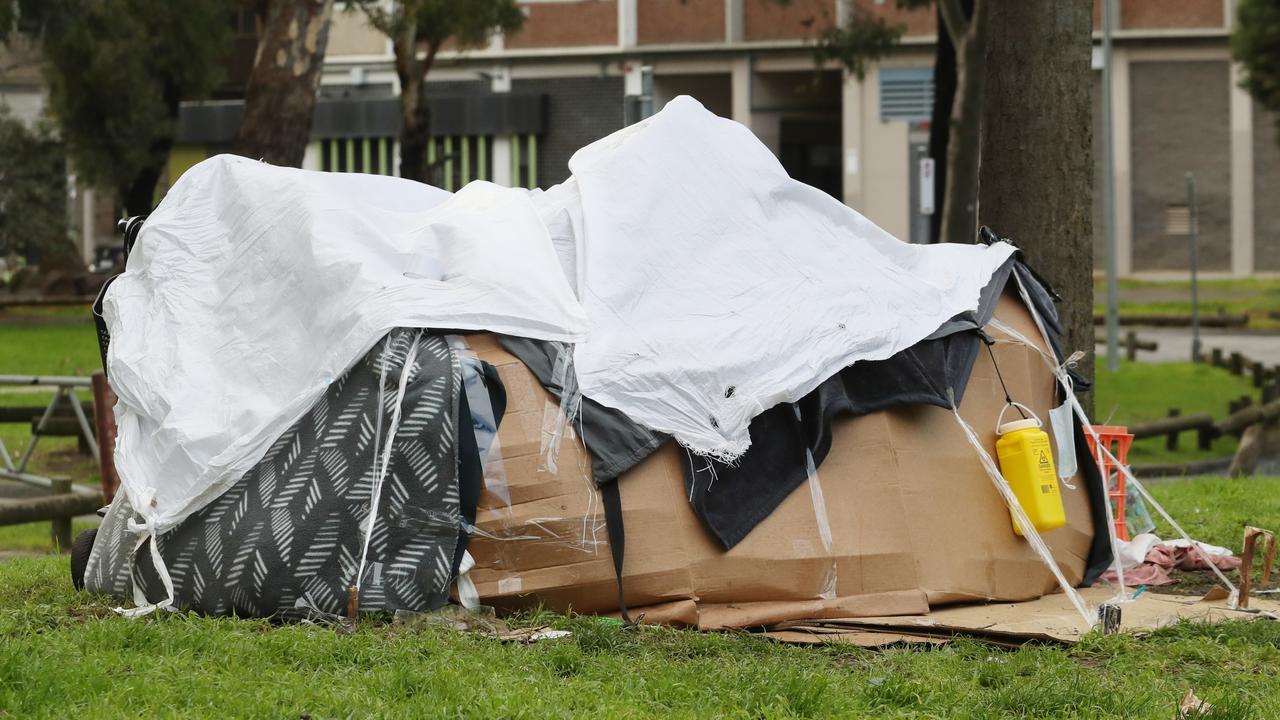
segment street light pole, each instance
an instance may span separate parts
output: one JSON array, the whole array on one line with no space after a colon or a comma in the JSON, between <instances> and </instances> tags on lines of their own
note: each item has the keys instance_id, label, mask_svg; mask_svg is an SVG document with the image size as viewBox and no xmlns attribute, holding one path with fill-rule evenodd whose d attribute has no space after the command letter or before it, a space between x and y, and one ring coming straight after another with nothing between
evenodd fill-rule
<instances>
[{"instance_id":1,"label":"street light pole","mask_svg":"<svg viewBox=\"0 0 1280 720\"><path fill-rule=\"evenodd\" d=\"M1192 362L1199 362L1201 355L1201 345L1198 298L1198 213L1196 197L1194 176L1192 172L1188 171L1186 177L1188 216L1188 230L1192 332L1192 345L1191 358Z\"/></svg>"},{"instance_id":2,"label":"street light pole","mask_svg":"<svg viewBox=\"0 0 1280 720\"><path fill-rule=\"evenodd\" d=\"M1104 0L1103 7L1102 112L1103 120L1105 229L1106 235L1106 290L1107 296L1106 319L1107 369L1113 373L1119 368L1119 337L1118 314L1116 225L1115 212L1115 180L1112 93L1112 40L1113 0Z\"/></svg>"}]
</instances>

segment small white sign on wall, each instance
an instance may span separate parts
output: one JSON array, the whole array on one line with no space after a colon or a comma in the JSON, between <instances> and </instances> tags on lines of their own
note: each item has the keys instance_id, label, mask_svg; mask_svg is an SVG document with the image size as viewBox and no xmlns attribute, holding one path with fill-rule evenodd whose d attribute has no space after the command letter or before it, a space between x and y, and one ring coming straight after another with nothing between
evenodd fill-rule
<instances>
[{"instance_id":1,"label":"small white sign on wall","mask_svg":"<svg viewBox=\"0 0 1280 720\"><path fill-rule=\"evenodd\" d=\"M935 163L933 158L925 157L919 159L919 212L924 215L932 215L935 211L935 201L934 182Z\"/></svg>"}]
</instances>

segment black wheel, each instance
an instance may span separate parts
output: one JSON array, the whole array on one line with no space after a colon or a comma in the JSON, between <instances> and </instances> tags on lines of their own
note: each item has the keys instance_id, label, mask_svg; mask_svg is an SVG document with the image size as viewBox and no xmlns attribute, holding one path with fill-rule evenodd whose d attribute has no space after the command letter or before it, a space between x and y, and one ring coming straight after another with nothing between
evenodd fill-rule
<instances>
[{"instance_id":1,"label":"black wheel","mask_svg":"<svg viewBox=\"0 0 1280 720\"><path fill-rule=\"evenodd\" d=\"M88 561L96 538L97 529L94 528L80 532L73 541L71 549L71 571L73 586L78 591L83 590Z\"/></svg>"}]
</instances>

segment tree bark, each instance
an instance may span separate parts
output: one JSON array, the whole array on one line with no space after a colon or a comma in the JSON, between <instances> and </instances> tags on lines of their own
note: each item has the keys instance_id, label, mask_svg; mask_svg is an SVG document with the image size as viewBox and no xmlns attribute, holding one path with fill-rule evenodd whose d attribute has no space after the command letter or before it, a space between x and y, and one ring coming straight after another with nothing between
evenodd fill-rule
<instances>
[{"instance_id":1,"label":"tree bark","mask_svg":"<svg viewBox=\"0 0 1280 720\"><path fill-rule=\"evenodd\" d=\"M976 239L979 176L982 142L981 127L985 77L984 69L986 37L988 33L990 9L995 0L975 0L972 16L967 19L959 0L939 0L939 8L944 20L944 27L955 49L955 89L950 118L947 158L947 167L940 241L971 244Z\"/></svg>"},{"instance_id":2,"label":"tree bark","mask_svg":"<svg viewBox=\"0 0 1280 720\"><path fill-rule=\"evenodd\" d=\"M300 167L305 154L327 42L334 0L270 0L257 51L255 62L248 81L243 116L235 141L235 153L278 165Z\"/></svg>"},{"instance_id":3,"label":"tree bark","mask_svg":"<svg viewBox=\"0 0 1280 720\"><path fill-rule=\"evenodd\" d=\"M163 163L157 164L153 162L135 175L127 186L120 188L121 198L125 207L126 215L130 217L148 215L153 208L156 188L163 170Z\"/></svg>"},{"instance_id":4,"label":"tree bark","mask_svg":"<svg viewBox=\"0 0 1280 720\"><path fill-rule=\"evenodd\" d=\"M154 207L156 188L160 178L165 170L172 147L174 136L170 133L162 133L157 136L149 149L148 164L139 170L130 181L117 189L128 217L148 215ZM163 98L172 126L176 128L180 114L181 90L174 84L166 84L162 89Z\"/></svg>"},{"instance_id":5,"label":"tree bark","mask_svg":"<svg viewBox=\"0 0 1280 720\"><path fill-rule=\"evenodd\" d=\"M431 168L428 162L428 147L431 140L428 106L425 88L425 78L434 60L438 47L428 47L424 60L417 57L418 42L412 27L408 27L400 38L394 43L397 73L402 87L401 100L400 177L431 184Z\"/></svg>"},{"instance_id":6,"label":"tree bark","mask_svg":"<svg viewBox=\"0 0 1280 720\"><path fill-rule=\"evenodd\" d=\"M950 130L950 119L953 107L957 80L955 48L943 20L941 5L936 6L937 40L935 44L934 75L934 103L930 121L929 154L934 160L934 197L939 199L938 208L930 217L930 242L940 242L942 235L943 204L945 206ZM961 4L966 18L972 16L974 0L962 0Z\"/></svg>"},{"instance_id":7,"label":"tree bark","mask_svg":"<svg viewBox=\"0 0 1280 720\"><path fill-rule=\"evenodd\" d=\"M991 3L986 61L986 90L982 126L982 160L979 204L983 223L1024 249L1028 262L1047 279L1064 299L1059 306L1066 354L1082 349L1088 354L1079 370L1089 378L1093 378L1092 258L1091 51L1092 10L1089 0L1023 0ZM1092 394L1080 398L1091 412Z\"/></svg>"}]
</instances>

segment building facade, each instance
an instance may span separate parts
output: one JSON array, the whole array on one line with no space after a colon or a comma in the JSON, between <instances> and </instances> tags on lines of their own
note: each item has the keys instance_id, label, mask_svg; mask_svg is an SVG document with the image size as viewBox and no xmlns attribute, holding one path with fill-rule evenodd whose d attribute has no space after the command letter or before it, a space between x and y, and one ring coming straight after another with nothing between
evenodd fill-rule
<instances>
[{"instance_id":1,"label":"building facade","mask_svg":"<svg viewBox=\"0 0 1280 720\"><path fill-rule=\"evenodd\" d=\"M795 177L829 192L906 241L929 242L930 189L921 180L933 94L932 69L936 30L933 11L905 12L889 0L583 0L522 0L527 20L519 32L494 38L485 48L443 51L428 79L438 185L454 190L473 178L529 187L554 185L569 176L568 160L576 149L637 119L646 96L656 110L678 94L691 94L711 110L749 126ZM1121 275L1183 273L1187 267L1187 172L1195 176L1201 270L1235 276L1280 272L1280 152L1271 120L1238 86L1239 69L1231 60L1228 41L1234 14L1233 0L1113 0L1113 83L1117 240ZM389 40L366 25L362 13L339 5L334 18L306 167L328 170L397 173L398 89ZM813 63L812 39L855 8L906 27L901 45L859 77ZM187 106L170 170L173 179L198 159L227 148L239 116L238 100ZM1100 46L1101 1L1095 2L1094 132L1099 194L1102 188ZM1095 201L1096 257L1101 268L1103 245L1102 203Z\"/></svg>"}]
</instances>

